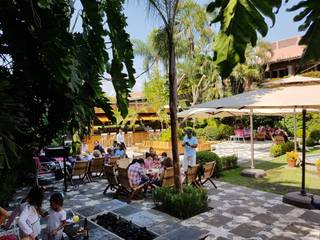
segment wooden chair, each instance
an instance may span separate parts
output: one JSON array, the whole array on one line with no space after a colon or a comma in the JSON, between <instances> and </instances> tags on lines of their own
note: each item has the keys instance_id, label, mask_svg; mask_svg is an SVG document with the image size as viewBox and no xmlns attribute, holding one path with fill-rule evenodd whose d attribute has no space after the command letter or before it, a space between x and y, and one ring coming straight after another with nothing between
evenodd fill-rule
<instances>
[{"instance_id":1,"label":"wooden chair","mask_svg":"<svg viewBox=\"0 0 320 240\"><path fill-rule=\"evenodd\" d=\"M215 167L216 163L214 162L209 162L203 165L204 171L204 176L203 174L202 178L199 182L202 186L208 181L210 181L213 186L217 189L217 187L211 178L214 172Z\"/></svg>"},{"instance_id":2,"label":"wooden chair","mask_svg":"<svg viewBox=\"0 0 320 240\"><path fill-rule=\"evenodd\" d=\"M88 161L75 161L72 170L71 177L70 179L73 186L74 186L73 179L74 176L78 176L80 180L84 183L86 178L90 183L90 178L88 176L89 164L91 163Z\"/></svg>"},{"instance_id":3,"label":"wooden chair","mask_svg":"<svg viewBox=\"0 0 320 240\"><path fill-rule=\"evenodd\" d=\"M104 158L102 157L100 158L95 158L91 161L90 168L90 176L92 176L92 173L96 173L96 176L100 176L99 177L103 174L104 168Z\"/></svg>"},{"instance_id":4,"label":"wooden chair","mask_svg":"<svg viewBox=\"0 0 320 240\"><path fill-rule=\"evenodd\" d=\"M278 145L281 144L285 143L284 137L282 136L278 136L280 135L273 137L273 140L274 144Z\"/></svg>"},{"instance_id":5,"label":"wooden chair","mask_svg":"<svg viewBox=\"0 0 320 240\"><path fill-rule=\"evenodd\" d=\"M120 160L120 157L116 156L111 156L113 157L110 157L109 161L109 165L111 165L117 167L118 163L118 160Z\"/></svg>"},{"instance_id":6,"label":"wooden chair","mask_svg":"<svg viewBox=\"0 0 320 240\"><path fill-rule=\"evenodd\" d=\"M119 159L117 163L117 165L119 168L123 168L127 169L130 163L130 160L127 158L122 158L124 159Z\"/></svg>"},{"instance_id":7,"label":"wooden chair","mask_svg":"<svg viewBox=\"0 0 320 240\"><path fill-rule=\"evenodd\" d=\"M164 170L164 174L162 179L161 180L161 186L164 187L170 187L174 186L174 174L173 167L169 167Z\"/></svg>"},{"instance_id":8,"label":"wooden chair","mask_svg":"<svg viewBox=\"0 0 320 240\"><path fill-rule=\"evenodd\" d=\"M259 141L265 141L266 135L266 133L261 131L262 132L257 132L255 136L255 139Z\"/></svg>"},{"instance_id":9,"label":"wooden chair","mask_svg":"<svg viewBox=\"0 0 320 240\"><path fill-rule=\"evenodd\" d=\"M192 185L198 187L200 186L200 184L197 179L198 177L199 165L195 165L193 166L188 166L188 170L187 168L185 183L188 185Z\"/></svg>"},{"instance_id":10,"label":"wooden chair","mask_svg":"<svg viewBox=\"0 0 320 240\"><path fill-rule=\"evenodd\" d=\"M146 186L147 183L140 185L136 187L132 186L131 182L128 175L128 170L123 168L118 168L118 181L120 185L120 188L117 190L116 195L120 194L118 193L123 193L127 195L128 195L128 201L126 202L130 203L133 198L136 194L140 193L142 189Z\"/></svg>"},{"instance_id":11,"label":"wooden chair","mask_svg":"<svg viewBox=\"0 0 320 240\"><path fill-rule=\"evenodd\" d=\"M117 190L119 189L119 185L116 173L115 172L115 166L109 165L105 165L104 170L105 171L104 173L107 179L108 183L103 193L103 194L107 194L106 193L109 188L112 190Z\"/></svg>"}]
</instances>

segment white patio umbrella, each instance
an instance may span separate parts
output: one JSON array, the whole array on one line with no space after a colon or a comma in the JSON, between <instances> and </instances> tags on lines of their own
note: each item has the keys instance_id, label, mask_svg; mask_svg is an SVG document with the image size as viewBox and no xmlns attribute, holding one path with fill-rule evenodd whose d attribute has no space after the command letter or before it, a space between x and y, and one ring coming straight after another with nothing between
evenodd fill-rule
<instances>
[{"instance_id":1,"label":"white patio umbrella","mask_svg":"<svg viewBox=\"0 0 320 240\"><path fill-rule=\"evenodd\" d=\"M219 118L236 116L240 116L249 115L250 111L250 109L231 109L225 108L221 109L203 108L192 107L192 108L182 111L177 114L178 118L189 118L193 117L200 118L208 118L212 117ZM282 116L292 114L294 113L294 110L285 108L285 109L280 108L278 109L253 109L253 115L266 116ZM316 109L308 109L308 111L318 112L320 110ZM296 113L302 113L302 109L298 109L297 108Z\"/></svg>"},{"instance_id":2,"label":"white patio umbrella","mask_svg":"<svg viewBox=\"0 0 320 240\"><path fill-rule=\"evenodd\" d=\"M320 78L308 77L307 77L300 75L293 75L295 76L290 76L286 78L281 78L283 79L269 81L262 83L262 86L269 87L274 87L294 85L298 85L316 84L320 84Z\"/></svg>"},{"instance_id":3,"label":"white patio umbrella","mask_svg":"<svg viewBox=\"0 0 320 240\"><path fill-rule=\"evenodd\" d=\"M251 91L236 95L216 100L201 104L195 105L191 108L209 108L220 109L224 108L229 109L254 109L273 108L277 109L292 108L290 109L297 108L303 109L312 108L320 108L320 83L319 85L297 86L288 87L272 88L262 89Z\"/></svg>"},{"instance_id":4,"label":"white patio umbrella","mask_svg":"<svg viewBox=\"0 0 320 240\"><path fill-rule=\"evenodd\" d=\"M194 107L189 109L188 109L178 113L178 118L214 118L218 118L239 116L250 115L250 109L228 109L222 108L224 109L201 108ZM294 114L294 148L296 151L297 147L296 126L296 113L302 113L302 109L295 109L297 108L291 109L283 108L275 109L269 109L263 108L265 109L252 109L253 115L266 116L283 116L291 114ZM251 162L254 167L254 153L252 153ZM308 111L316 112L320 111L317 109L308 109ZM250 125L254 125L250 123ZM253 131L253 129L250 130Z\"/></svg>"},{"instance_id":5,"label":"white patio umbrella","mask_svg":"<svg viewBox=\"0 0 320 240\"><path fill-rule=\"evenodd\" d=\"M193 108L199 108L228 109L250 109L250 119L252 122L253 110L256 109L285 109L283 108L292 109L302 109L303 119L303 129L302 164L302 178L301 195L306 196L305 187L305 132L306 110L308 108L313 108L320 109L320 84L318 85L297 86L263 89L247 92L240 94L193 106ZM251 145L253 148L253 134L251 131ZM253 152L251 157L253 161Z\"/></svg>"}]
</instances>

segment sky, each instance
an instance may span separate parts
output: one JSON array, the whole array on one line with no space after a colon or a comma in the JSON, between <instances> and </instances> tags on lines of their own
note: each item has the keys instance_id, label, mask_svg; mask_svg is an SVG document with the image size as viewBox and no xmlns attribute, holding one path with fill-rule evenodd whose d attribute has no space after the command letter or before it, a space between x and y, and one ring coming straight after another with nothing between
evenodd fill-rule
<instances>
[{"instance_id":1,"label":"sky","mask_svg":"<svg viewBox=\"0 0 320 240\"><path fill-rule=\"evenodd\" d=\"M161 21L158 17L153 14L149 14L145 6L144 0L139 2L135 0L128 0L124 6L124 12L127 17L127 31L130 35L131 39L139 39L145 41L150 31L154 28L161 26ZM294 23L293 18L297 12L287 12L286 9L291 6L295 4L298 0L291 0L289 3L282 6L277 16L275 25L269 30L268 35L263 39L266 41L271 42L288 38L294 36L303 35L298 30L299 23ZM133 92L139 92L143 90L143 85L147 78L146 73L139 78L137 80L136 84L133 89ZM134 65L136 72L136 76L140 75L143 71L142 64L143 59L139 56L135 56ZM103 82L103 87L104 91L109 95L114 95L114 91L112 89L111 83L107 82ZM211 0L198 0L197 2L201 5L207 5ZM269 26L271 26L271 22L268 20Z\"/></svg>"}]
</instances>

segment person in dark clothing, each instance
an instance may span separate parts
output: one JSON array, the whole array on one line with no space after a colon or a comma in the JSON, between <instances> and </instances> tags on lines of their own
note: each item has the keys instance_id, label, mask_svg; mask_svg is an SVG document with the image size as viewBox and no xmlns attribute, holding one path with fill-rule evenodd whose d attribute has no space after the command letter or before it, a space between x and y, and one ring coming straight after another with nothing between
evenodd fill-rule
<instances>
[{"instance_id":1,"label":"person in dark clothing","mask_svg":"<svg viewBox=\"0 0 320 240\"><path fill-rule=\"evenodd\" d=\"M99 150L101 154L105 154L105 151L101 144L97 141L95 141L94 148L94 150Z\"/></svg>"}]
</instances>

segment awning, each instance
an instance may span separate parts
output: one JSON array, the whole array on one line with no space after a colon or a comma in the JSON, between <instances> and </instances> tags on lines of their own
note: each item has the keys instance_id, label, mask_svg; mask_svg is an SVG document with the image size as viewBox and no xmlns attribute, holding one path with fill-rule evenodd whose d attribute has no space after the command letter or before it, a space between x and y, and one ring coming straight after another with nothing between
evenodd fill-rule
<instances>
[{"instance_id":1,"label":"awning","mask_svg":"<svg viewBox=\"0 0 320 240\"><path fill-rule=\"evenodd\" d=\"M302 84L306 85L309 84L320 84L320 78L309 77L305 77L300 75L294 75L296 76L292 76L285 78L284 78L277 80L273 80L262 83L263 86L268 87L279 87L284 85L288 85L287 86L295 84L295 85Z\"/></svg>"},{"instance_id":2,"label":"awning","mask_svg":"<svg viewBox=\"0 0 320 240\"><path fill-rule=\"evenodd\" d=\"M251 91L236 95L216 100L201 104L195 105L191 108L208 108L221 109L223 108L228 109L248 109L275 108L279 109L288 108L320 108L320 85L310 85L306 86L298 86L275 88L270 88Z\"/></svg>"}]
</instances>

